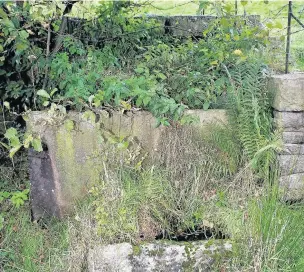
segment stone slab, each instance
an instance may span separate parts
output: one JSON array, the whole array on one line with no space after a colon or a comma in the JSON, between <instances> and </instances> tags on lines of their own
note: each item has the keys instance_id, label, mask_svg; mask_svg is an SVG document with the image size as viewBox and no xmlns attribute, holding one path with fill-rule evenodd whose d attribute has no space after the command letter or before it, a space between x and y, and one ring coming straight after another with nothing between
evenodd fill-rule
<instances>
[{"instance_id":1,"label":"stone slab","mask_svg":"<svg viewBox=\"0 0 304 272\"><path fill-rule=\"evenodd\" d=\"M304 111L304 73L291 73L293 74L274 75L269 81L268 89L273 93L274 97L273 102L273 106L275 110L282 111Z\"/></svg>"},{"instance_id":2,"label":"stone slab","mask_svg":"<svg viewBox=\"0 0 304 272\"><path fill-rule=\"evenodd\" d=\"M297 173L304 173L304 155L280 155L278 156L279 160L281 175L284 176Z\"/></svg>"},{"instance_id":3,"label":"stone slab","mask_svg":"<svg viewBox=\"0 0 304 272\"><path fill-rule=\"evenodd\" d=\"M299 174L294 174L286 176L281 176L279 180L280 186L283 191L284 199L287 200L303 200L304 198L304 173L297 173Z\"/></svg>"},{"instance_id":4,"label":"stone slab","mask_svg":"<svg viewBox=\"0 0 304 272\"><path fill-rule=\"evenodd\" d=\"M220 254L225 254L227 257L227 252L232 252L232 244L219 240L210 244L208 241L204 241L189 243L168 243L162 242L146 244L135 247L128 243L115 244L111 245L98 246L90 250L88 254L88 264L89 272L117 272L143 272L161 271L165 272L190 271L212 271L212 265L216 257L219 258Z\"/></svg>"}]
</instances>

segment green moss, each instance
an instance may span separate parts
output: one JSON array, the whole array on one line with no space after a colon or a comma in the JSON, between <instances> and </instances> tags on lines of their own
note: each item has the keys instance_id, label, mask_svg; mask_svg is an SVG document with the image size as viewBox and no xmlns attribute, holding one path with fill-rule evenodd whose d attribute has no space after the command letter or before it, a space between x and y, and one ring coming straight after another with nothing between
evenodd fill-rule
<instances>
[{"instance_id":1,"label":"green moss","mask_svg":"<svg viewBox=\"0 0 304 272\"><path fill-rule=\"evenodd\" d=\"M96 130L87 130L83 129L79 131L71 130L70 127L60 126L56 133L56 157L60 179L61 177L60 183L62 187L61 189L64 193L63 198L76 199L86 193L87 188L99 179L99 160L97 159L99 155L97 148L97 143L98 131Z\"/></svg>"},{"instance_id":2,"label":"green moss","mask_svg":"<svg viewBox=\"0 0 304 272\"><path fill-rule=\"evenodd\" d=\"M133 245L133 255L135 256L139 256L140 255L142 250L141 249L140 245Z\"/></svg>"},{"instance_id":3,"label":"green moss","mask_svg":"<svg viewBox=\"0 0 304 272\"><path fill-rule=\"evenodd\" d=\"M157 256L161 257L164 253L165 251L165 249L161 247L159 248L154 250L150 250L149 252L149 256Z\"/></svg>"},{"instance_id":4,"label":"green moss","mask_svg":"<svg viewBox=\"0 0 304 272\"><path fill-rule=\"evenodd\" d=\"M205 245L205 247L206 249L211 247L211 246L215 244L216 240L215 242L215 239L211 239L207 241Z\"/></svg>"}]
</instances>

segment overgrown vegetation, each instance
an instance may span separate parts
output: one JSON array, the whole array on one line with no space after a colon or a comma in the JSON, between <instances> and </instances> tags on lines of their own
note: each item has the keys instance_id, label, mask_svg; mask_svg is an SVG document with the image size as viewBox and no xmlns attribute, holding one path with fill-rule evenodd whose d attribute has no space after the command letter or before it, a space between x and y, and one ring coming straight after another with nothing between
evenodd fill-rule
<instances>
[{"instance_id":1,"label":"overgrown vegetation","mask_svg":"<svg viewBox=\"0 0 304 272\"><path fill-rule=\"evenodd\" d=\"M131 1L104 1L92 11L95 17L79 23L72 34L66 26L67 20L60 16L69 14L75 2L63 6L60 2L1 2L0 9L0 67L1 111L5 130L0 136L0 151L7 156L1 168L0 189L0 270L9 271L86 271L86 252L93 244L129 241L135 244L160 238L187 240L194 236L208 238L227 237L233 244L233 258L228 260L224 258L215 263L219 271L302 271L304 267L302 217L303 207L281 203L281 193L277 187L276 151L280 149L279 137L273 129L271 102L266 86L267 77L271 72L268 53L270 31L281 31L282 24L275 22L268 23L264 29L254 25L245 17L235 17L231 2L198 1L199 12L210 10L218 16L203 32L202 37L179 37L166 34L159 21L141 14L151 5ZM157 161L150 161L136 141L104 137L104 150L100 156L103 167L99 181L91 190L87 200L76 207L74 215L61 222L55 220L32 223L27 202L29 190L24 162L24 149L32 147L39 151L42 147L39 135L23 134L21 118L28 109L58 111L63 114L72 109L86 111L87 117L95 119L94 112L101 109L126 111L143 109L151 112L157 119L157 125L168 126L167 135L161 144L161 154ZM196 121L184 115L186 109L211 109L216 108L228 109L229 121L226 126L211 127L202 133L187 124ZM13 128L6 126L10 116L18 116ZM248 1L241 1L244 8Z\"/></svg>"}]
</instances>

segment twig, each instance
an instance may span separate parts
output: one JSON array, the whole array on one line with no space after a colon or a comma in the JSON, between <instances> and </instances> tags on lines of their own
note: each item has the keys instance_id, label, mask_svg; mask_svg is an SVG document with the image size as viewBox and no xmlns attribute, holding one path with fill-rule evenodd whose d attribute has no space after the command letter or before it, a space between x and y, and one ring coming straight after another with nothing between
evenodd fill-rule
<instances>
[{"instance_id":1,"label":"twig","mask_svg":"<svg viewBox=\"0 0 304 272\"><path fill-rule=\"evenodd\" d=\"M50 28L51 22L49 22L48 27L47 45L46 50L46 59L47 61L48 59L50 52L50 48L51 32L51 26ZM46 87L47 82L48 78L48 67L49 69L48 61L47 62L46 64L45 71L44 79L43 84L43 89L47 88Z\"/></svg>"}]
</instances>

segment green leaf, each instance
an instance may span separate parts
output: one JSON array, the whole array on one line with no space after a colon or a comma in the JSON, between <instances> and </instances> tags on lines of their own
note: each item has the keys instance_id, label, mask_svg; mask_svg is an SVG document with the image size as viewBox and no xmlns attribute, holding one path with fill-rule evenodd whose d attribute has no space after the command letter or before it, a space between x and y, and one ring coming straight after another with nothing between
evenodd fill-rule
<instances>
[{"instance_id":1,"label":"green leaf","mask_svg":"<svg viewBox=\"0 0 304 272\"><path fill-rule=\"evenodd\" d=\"M14 136L9 139L10 143L11 148L12 147L15 147L20 145L20 141L18 137L16 136Z\"/></svg>"},{"instance_id":2,"label":"green leaf","mask_svg":"<svg viewBox=\"0 0 304 272\"><path fill-rule=\"evenodd\" d=\"M0 76L6 74L6 71L2 69L0 69Z\"/></svg>"},{"instance_id":3,"label":"green leaf","mask_svg":"<svg viewBox=\"0 0 304 272\"><path fill-rule=\"evenodd\" d=\"M33 147L35 151L39 152L43 151L41 139L40 138L36 138L32 140L32 147Z\"/></svg>"},{"instance_id":4,"label":"green leaf","mask_svg":"<svg viewBox=\"0 0 304 272\"><path fill-rule=\"evenodd\" d=\"M2 45L0 43L0 52L3 52L4 49Z\"/></svg>"},{"instance_id":5,"label":"green leaf","mask_svg":"<svg viewBox=\"0 0 304 272\"><path fill-rule=\"evenodd\" d=\"M25 148L29 148L30 143L33 141L33 136L30 134L28 134L25 139L24 138L23 144Z\"/></svg>"},{"instance_id":6,"label":"green leaf","mask_svg":"<svg viewBox=\"0 0 304 272\"><path fill-rule=\"evenodd\" d=\"M19 36L23 39L27 39L29 37L29 33L27 31L23 30L19 32Z\"/></svg>"},{"instance_id":7,"label":"green leaf","mask_svg":"<svg viewBox=\"0 0 304 272\"><path fill-rule=\"evenodd\" d=\"M147 96L145 98L144 96L143 102L144 106L147 106L151 100L151 97Z\"/></svg>"},{"instance_id":8,"label":"green leaf","mask_svg":"<svg viewBox=\"0 0 304 272\"><path fill-rule=\"evenodd\" d=\"M0 144L5 147L5 148L9 150L10 148L8 145L0 141Z\"/></svg>"},{"instance_id":9,"label":"green leaf","mask_svg":"<svg viewBox=\"0 0 304 272\"><path fill-rule=\"evenodd\" d=\"M28 48L28 44L27 44L23 42L16 42L16 46L15 44L17 51L23 51L27 49Z\"/></svg>"},{"instance_id":10,"label":"green leaf","mask_svg":"<svg viewBox=\"0 0 304 272\"><path fill-rule=\"evenodd\" d=\"M0 9L0 17L4 19L8 18L7 17L6 11L5 13L4 11L1 7Z\"/></svg>"},{"instance_id":11,"label":"green leaf","mask_svg":"<svg viewBox=\"0 0 304 272\"><path fill-rule=\"evenodd\" d=\"M4 19L0 22L5 26L9 28L15 28L14 23L10 20L7 18Z\"/></svg>"},{"instance_id":12,"label":"green leaf","mask_svg":"<svg viewBox=\"0 0 304 272\"><path fill-rule=\"evenodd\" d=\"M9 111L10 109L10 103L6 101L4 101L3 104Z\"/></svg>"},{"instance_id":13,"label":"green leaf","mask_svg":"<svg viewBox=\"0 0 304 272\"><path fill-rule=\"evenodd\" d=\"M273 28L273 23L272 22L268 22L267 24L266 22L266 26L269 28Z\"/></svg>"},{"instance_id":14,"label":"green leaf","mask_svg":"<svg viewBox=\"0 0 304 272\"><path fill-rule=\"evenodd\" d=\"M157 75L160 79L164 80L168 78L162 73L158 73Z\"/></svg>"},{"instance_id":15,"label":"green leaf","mask_svg":"<svg viewBox=\"0 0 304 272\"><path fill-rule=\"evenodd\" d=\"M58 90L59 89L55 88L51 91L50 95L52 98L53 96Z\"/></svg>"},{"instance_id":16,"label":"green leaf","mask_svg":"<svg viewBox=\"0 0 304 272\"><path fill-rule=\"evenodd\" d=\"M19 151L22 146L21 144L19 145L14 147L10 150L9 157L12 158L13 158L13 157L17 151Z\"/></svg>"},{"instance_id":17,"label":"green leaf","mask_svg":"<svg viewBox=\"0 0 304 272\"><path fill-rule=\"evenodd\" d=\"M11 139L11 138L16 136L18 133L16 129L14 128L10 128L8 129L7 129L5 134L4 135L6 139Z\"/></svg>"},{"instance_id":18,"label":"green leaf","mask_svg":"<svg viewBox=\"0 0 304 272\"><path fill-rule=\"evenodd\" d=\"M283 29L283 26L281 22L279 21L277 21L274 26L274 28Z\"/></svg>"},{"instance_id":19,"label":"green leaf","mask_svg":"<svg viewBox=\"0 0 304 272\"><path fill-rule=\"evenodd\" d=\"M49 101L44 101L43 104L43 106L47 107L50 103Z\"/></svg>"},{"instance_id":20,"label":"green leaf","mask_svg":"<svg viewBox=\"0 0 304 272\"><path fill-rule=\"evenodd\" d=\"M41 96L42 97L50 99L51 98L49 94L45 91L45 90L41 89L37 91L37 95Z\"/></svg>"},{"instance_id":21,"label":"green leaf","mask_svg":"<svg viewBox=\"0 0 304 272\"><path fill-rule=\"evenodd\" d=\"M220 21L220 24L225 27L229 26L229 23L227 19L226 18L222 18Z\"/></svg>"},{"instance_id":22,"label":"green leaf","mask_svg":"<svg viewBox=\"0 0 304 272\"><path fill-rule=\"evenodd\" d=\"M241 0L241 4L242 6L246 6L248 4L248 0Z\"/></svg>"},{"instance_id":23,"label":"green leaf","mask_svg":"<svg viewBox=\"0 0 304 272\"><path fill-rule=\"evenodd\" d=\"M203 110L208 110L210 106L210 102L205 102L203 105Z\"/></svg>"},{"instance_id":24,"label":"green leaf","mask_svg":"<svg viewBox=\"0 0 304 272\"><path fill-rule=\"evenodd\" d=\"M145 69L141 67L137 67L139 68L134 69L135 72L140 74L146 71L145 70Z\"/></svg>"}]
</instances>

